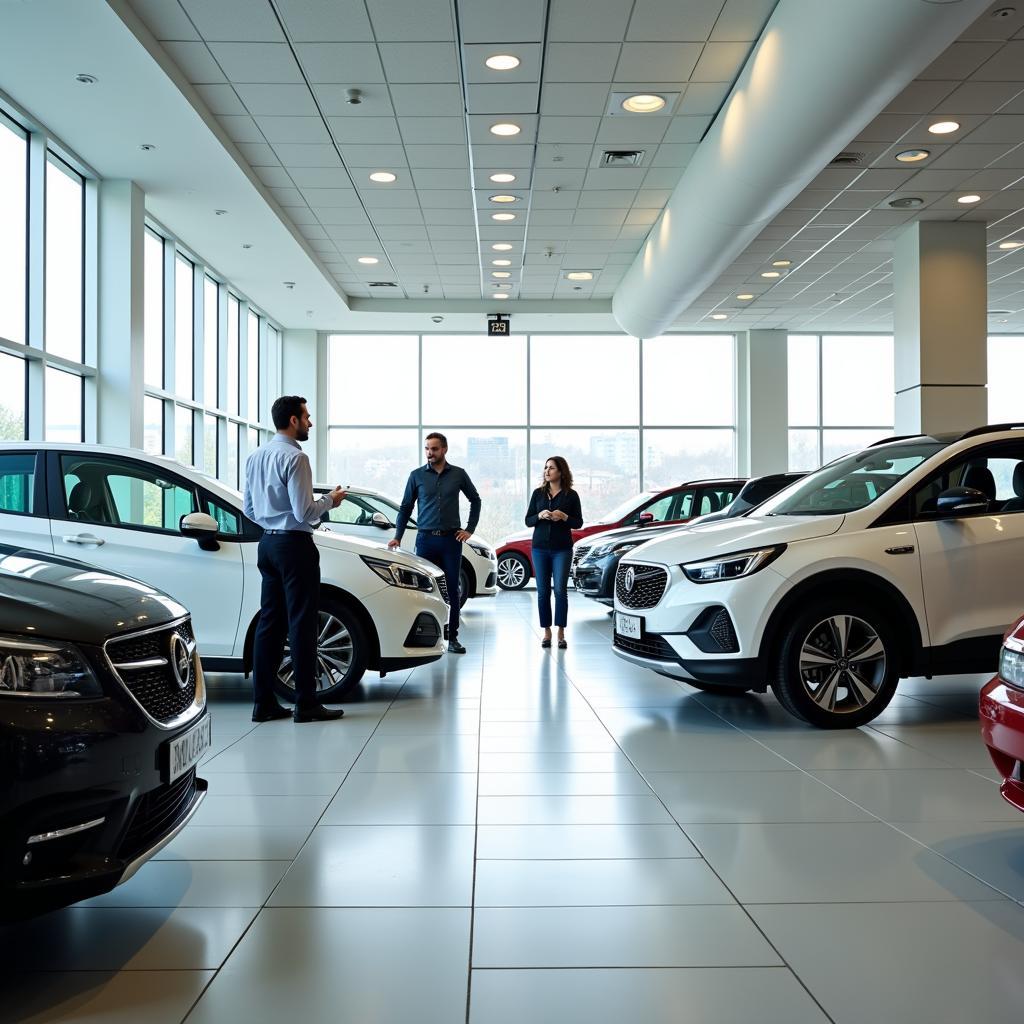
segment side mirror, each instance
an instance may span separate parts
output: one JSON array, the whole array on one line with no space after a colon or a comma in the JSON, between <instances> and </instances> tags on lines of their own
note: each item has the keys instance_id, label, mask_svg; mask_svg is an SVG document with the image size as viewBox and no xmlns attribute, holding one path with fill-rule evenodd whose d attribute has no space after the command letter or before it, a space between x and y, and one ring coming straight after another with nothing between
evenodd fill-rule
<instances>
[{"instance_id":1,"label":"side mirror","mask_svg":"<svg viewBox=\"0 0 1024 1024\"><path fill-rule=\"evenodd\" d=\"M216 518L202 512L194 512L181 516L179 523L179 532L185 537L196 540L203 550L219 550L219 545L216 539L219 533L219 527Z\"/></svg>"},{"instance_id":2,"label":"side mirror","mask_svg":"<svg viewBox=\"0 0 1024 1024\"><path fill-rule=\"evenodd\" d=\"M936 513L941 518L949 518L982 514L989 512L989 500L984 493L977 489L965 487L954 487L941 492L936 499Z\"/></svg>"},{"instance_id":3,"label":"side mirror","mask_svg":"<svg viewBox=\"0 0 1024 1024\"><path fill-rule=\"evenodd\" d=\"M642 512L639 516L639 524L642 526L651 524L655 522L654 514L650 512Z\"/></svg>"},{"instance_id":4,"label":"side mirror","mask_svg":"<svg viewBox=\"0 0 1024 1024\"><path fill-rule=\"evenodd\" d=\"M372 514L371 521L373 525L383 530L387 530L394 526L384 513L377 511Z\"/></svg>"}]
</instances>

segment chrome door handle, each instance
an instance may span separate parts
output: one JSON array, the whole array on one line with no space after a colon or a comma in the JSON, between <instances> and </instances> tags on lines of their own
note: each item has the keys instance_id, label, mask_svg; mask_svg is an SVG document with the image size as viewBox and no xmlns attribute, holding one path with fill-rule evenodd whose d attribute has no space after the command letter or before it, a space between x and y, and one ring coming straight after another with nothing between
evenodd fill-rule
<instances>
[{"instance_id":1,"label":"chrome door handle","mask_svg":"<svg viewBox=\"0 0 1024 1024\"><path fill-rule=\"evenodd\" d=\"M893 555L906 554L914 553L915 549L914 545L906 545L904 546L891 547L885 549L885 553Z\"/></svg>"},{"instance_id":2,"label":"chrome door handle","mask_svg":"<svg viewBox=\"0 0 1024 1024\"><path fill-rule=\"evenodd\" d=\"M86 546L100 546L104 544L104 540L89 534L80 534L78 535L71 535L64 537L64 543Z\"/></svg>"}]
</instances>

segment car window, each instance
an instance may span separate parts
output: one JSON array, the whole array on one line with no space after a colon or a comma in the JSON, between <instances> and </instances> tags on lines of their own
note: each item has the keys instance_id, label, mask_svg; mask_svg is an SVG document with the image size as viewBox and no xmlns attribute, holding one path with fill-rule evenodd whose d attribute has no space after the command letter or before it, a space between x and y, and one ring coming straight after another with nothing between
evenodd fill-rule
<instances>
[{"instance_id":1,"label":"car window","mask_svg":"<svg viewBox=\"0 0 1024 1024\"><path fill-rule=\"evenodd\" d=\"M36 454L32 452L0 453L0 513L11 513L31 515L33 512Z\"/></svg>"},{"instance_id":2,"label":"car window","mask_svg":"<svg viewBox=\"0 0 1024 1024\"><path fill-rule=\"evenodd\" d=\"M996 446L985 446L951 460L914 492L911 505L915 515L925 518L935 513L939 494L946 489L956 487L971 487L984 492L991 502L990 512L1008 513L1024 511L1024 445L1014 443L1004 444Z\"/></svg>"},{"instance_id":3,"label":"car window","mask_svg":"<svg viewBox=\"0 0 1024 1024\"><path fill-rule=\"evenodd\" d=\"M739 489L737 485L723 487L714 487L702 489L698 508L693 515L703 515L721 511L731 504Z\"/></svg>"},{"instance_id":4,"label":"car window","mask_svg":"<svg viewBox=\"0 0 1024 1024\"><path fill-rule=\"evenodd\" d=\"M229 507L207 495L204 498L208 513L216 519L221 534L228 536L237 536L243 534L243 517L236 509Z\"/></svg>"},{"instance_id":5,"label":"car window","mask_svg":"<svg viewBox=\"0 0 1024 1024\"><path fill-rule=\"evenodd\" d=\"M676 517L669 515L674 507L679 508L678 494L670 494L657 499L639 510L634 521L639 521L641 515L653 517L652 522L663 522ZM692 502L692 492L687 492L687 495Z\"/></svg>"},{"instance_id":6,"label":"car window","mask_svg":"<svg viewBox=\"0 0 1024 1024\"><path fill-rule=\"evenodd\" d=\"M372 525L372 512L365 503L351 496L347 496L337 507L331 509L328 514L328 519L332 522L346 525L367 526Z\"/></svg>"},{"instance_id":7,"label":"car window","mask_svg":"<svg viewBox=\"0 0 1024 1024\"><path fill-rule=\"evenodd\" d=\"M138 527L172 533L177 532L181 516L197 510L196 495L191 485L154 467L145 466L118 459L86 458L64 455L61 459L66 513L69 519L79 522L103 525Z\"/></svg>"}]
</instances>

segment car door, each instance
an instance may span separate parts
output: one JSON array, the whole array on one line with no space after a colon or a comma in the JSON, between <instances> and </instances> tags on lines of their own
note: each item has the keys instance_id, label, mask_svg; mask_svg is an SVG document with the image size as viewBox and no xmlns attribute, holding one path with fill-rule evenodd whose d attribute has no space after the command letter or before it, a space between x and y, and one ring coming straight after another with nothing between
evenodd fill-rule
<instances>
[{"instance_id":1,"label":"car door","mask_svg":"<svg viewBox=\"0 0 1024 1024\"><path fill-rule=\"evenodd\" d=\"M122 573L162 590L190 610L199 650L204 657L229 657L233 655L243 593L243 564L239 544L219 540L217 550L203 550L195 540L184 538L177 529L181 515L200 510L194 483L159 464L112 455L53 451L49 477L54 551L71 555L98 567Z\"/></svg>"},{"instance_id":2,"label":"car door","mask_svg":"<svg viewBox=\"0 0 1024 1024\"><path fill-rule=\"evenodd\" d=\"M0 543L36 551L52 552L52 542L45 496L44 456L35 450L19 448L0 452Z\"/></svg>"},{"instance_id":3,"label":"car door","mask_svg":"<svg viewBox=\"0 0 1024 1024\"><path fill-rule=\"evenodd\" d=\"M981 658L979 671L994 663L1002 633L1020 616L1024 603L1020 571L1024 561L1024 507L1019 512L1013 485L1014 471L1024 462L1024 444L1014 441L980 446L952 459L918 489L911 498L919 553L927 616L932 648L959 645L946 653L952 660ZM941 490L960 486L976 486L991 498L988 513L938 519L934 502ZM991 645L990 657L985 659L985 652Z\"/></svg>"}]
</instances>

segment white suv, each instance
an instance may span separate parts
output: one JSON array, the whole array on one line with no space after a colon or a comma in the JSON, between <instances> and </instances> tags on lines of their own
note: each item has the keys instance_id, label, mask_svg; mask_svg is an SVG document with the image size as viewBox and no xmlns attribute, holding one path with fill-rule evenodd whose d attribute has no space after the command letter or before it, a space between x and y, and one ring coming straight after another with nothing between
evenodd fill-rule
<instances>
[{"instance_id":1,"label":"white suv","mask_svg":"<svg viewBox=\"0 0 1024 1024\"><path fill-rule=\"evenodd\" d=\"M347 495L338 507L331 509L322 521L322 525L333 532L360 537L384 545L392 536L399 509L399 503L371 489L346 487ZM494 550L487 541L474 534L462 547L462 561L460 579L460 607L471 597L494 596L498 593L497 576L497 563ZM410 518L402 540L402 549L414 552L417 529L415 519ZM326 493L332 488L317 484L314 489L320 494Z\"/></svg>"},{"instance_id":2,"label":"white suv","mask_svg":"<svg viewBox=\"0 0 1024 1024\"><path fill-rule=\"evenodd\" d=\"M243 516L241 495L207 476L167 458L116 448L24 442L0 444L0 543L71 556L104 570L113 570L164 590L189 610L205 670L250 672L261 585L256 553L261 530ZM367 542L319 530L313 534L320 556L322 578L318 659L320 699L338 699L352 691L368 668L384 673L435 661L443 655L448 611L443 573L431 564L405 552L389 552ZM290 659L287 652L278 677L279 691L286 698L294 696Z\"/></svg>"},{"instance_id":3,"label":"white suv","mask_svg":"<svg viewBox=\"0 0 1024 1024\"><path fill-rule=\"evenodd\" d=\"M616 578L614 651L621 657L709 691L773 690L787 711L823 728L852 727L868 722L886 707L901 676L991 671L997 664L1002 633L1020 614L1024 560L1024 428L1003 424L959 434L891 439L831 463L780 492L747 516L682 530L634 549L621 561Z\"/></svg>"}]
</instances>

